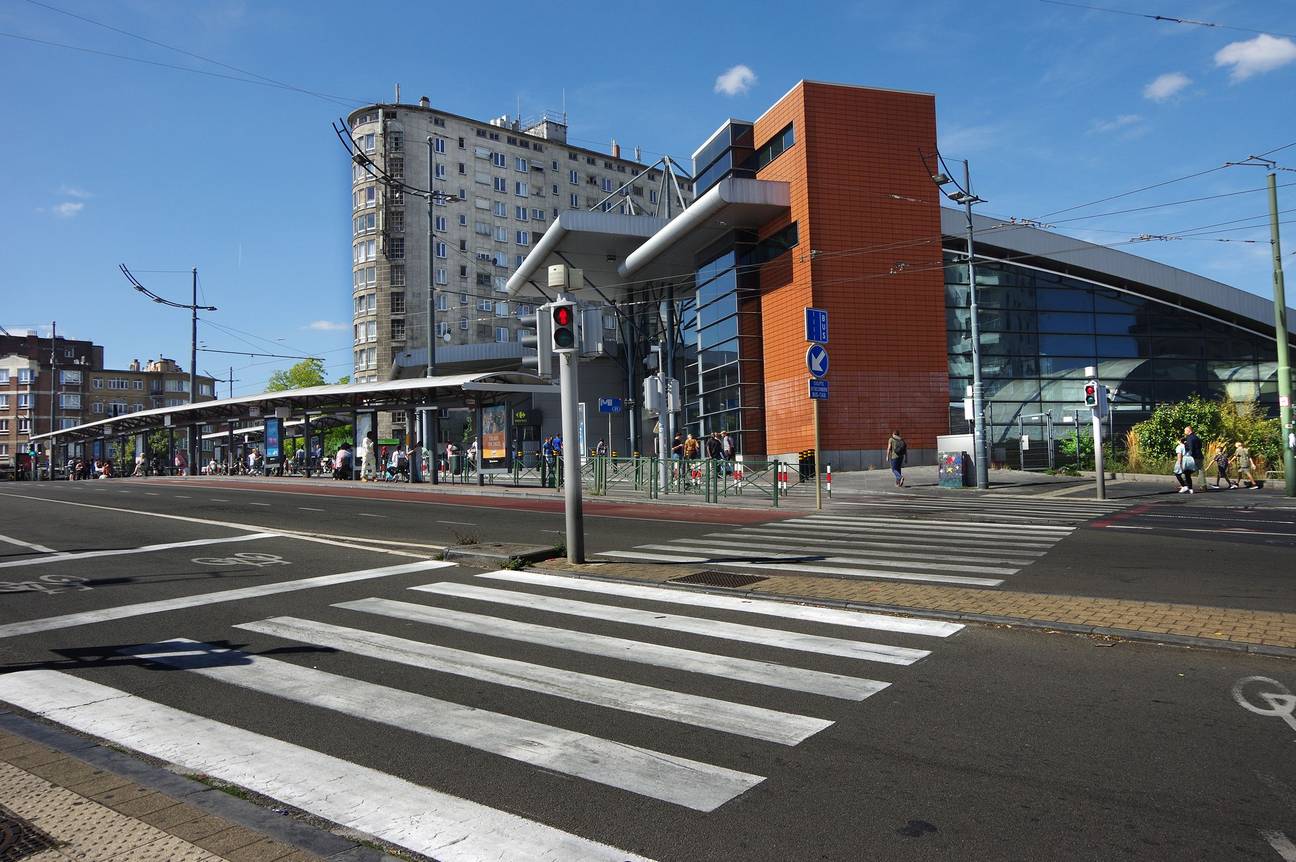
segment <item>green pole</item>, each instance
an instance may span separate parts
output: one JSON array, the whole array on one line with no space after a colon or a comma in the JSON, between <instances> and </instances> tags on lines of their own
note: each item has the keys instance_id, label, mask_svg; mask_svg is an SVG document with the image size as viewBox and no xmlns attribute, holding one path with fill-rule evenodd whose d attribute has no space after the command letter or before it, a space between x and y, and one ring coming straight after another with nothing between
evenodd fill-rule
<instances>
[{"instance_id":1,"label":"green pole","mask_svg":"<svg viewBox=\"0 0 1296 862\"><path fill-rule=\"evenodd\" d=\"M1281 444L1284 455L1285 492L1287 497L1296 497L1296 454L1293 450L1292 435L1296 430L1292 423L1292 377L1289 352L1289 337L1286 319L1286 307L1280 243L1278 207L1276 185L1276 173L1272 172L1268 176L1268 187L1271 222L1271 240L1273 260L1274 300L1277 356L1277 374L1280 411L1280 426Z\"/></svg>"}]
</instances>

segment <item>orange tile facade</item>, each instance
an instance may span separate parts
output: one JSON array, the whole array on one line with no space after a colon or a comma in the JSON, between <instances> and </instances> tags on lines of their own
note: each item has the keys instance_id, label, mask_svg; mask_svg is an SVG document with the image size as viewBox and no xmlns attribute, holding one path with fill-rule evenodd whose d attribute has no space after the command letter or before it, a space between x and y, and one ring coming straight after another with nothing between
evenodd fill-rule
<instances>
[{"instance_id":1,"label":"orange tile facade","mask_svg":"<svg viewBox=\"0 0 1296 862\"><path fill-rule=\"evenodd\" d=\"M919 153L932 154L936 147L935 98L929 95L802 82L755 123L755 143L758 148L793 122L796 143L759 172L758 179L790 182L790 220L798 222L798 246L790 252L790 265L767 265L761 274L766 450L770 455L797 452L813 446L812 409L807 393L803 307L826 308L830 318L830 399L820 406L821 445L825 453L884 449L890 431L900 428L913 449L934 449L936 435L948 433L948 381L944 290L941 258L939 194ZM786 218L763 227L761 238L787 225Z\"/></svg>"}]
</instances>

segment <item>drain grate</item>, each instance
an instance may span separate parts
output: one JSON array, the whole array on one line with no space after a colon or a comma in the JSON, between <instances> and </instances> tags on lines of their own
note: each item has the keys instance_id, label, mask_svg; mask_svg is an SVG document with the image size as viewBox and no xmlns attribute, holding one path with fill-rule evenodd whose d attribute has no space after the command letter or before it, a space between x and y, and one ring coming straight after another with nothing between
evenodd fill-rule
<instances>
[{"instance_id":1,"label":"drain grate","mask_svg":"<svg viewBox=\"0 0 1296 862\"><path fill-rule=\"evenodd\" d=\"M16 862L46 850L55 848L59 845L54 839L4 806L0 804L0 862Z\"/></svg>"},{"instance_id":2,"label":"drain grate","mask_svg":"<svg viewBox=\"0 0 1296 862\"><path fill-rule=\"evenodd\" d=\"M748 586L768 579L764 577L739 574L730 572L718 571L704 571L684 576L670 579L670 583L678 583L733 588Z\"/></svg>"}]
</instances>

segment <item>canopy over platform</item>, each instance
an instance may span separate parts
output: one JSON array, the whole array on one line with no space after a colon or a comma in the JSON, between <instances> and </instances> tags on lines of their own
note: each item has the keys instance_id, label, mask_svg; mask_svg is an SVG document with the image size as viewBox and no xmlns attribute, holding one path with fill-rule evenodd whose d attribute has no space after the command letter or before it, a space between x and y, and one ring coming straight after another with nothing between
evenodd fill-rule
<instances>
[{"instance_id":1,"label":"canopy over platform","mask_svg":"<svg viewBox=\"0 0 1296 862\"><path fill-rule=\"evenodd\" d=\"M576 295L613 300L625 299L639 285L658 278L678 280L696 270L696 254L724 234L737 228L754 228L767 223L790 207L790 195L788 183L731 177L720 181L674 219L585 211L562 212L506 284L510 296L548 296L547 266L563 263L581 269L590 284L576 287Z\"/></svg>"},{"instance_id":2,"label":"canopy over platform","mask_svg":"<svg viewBox=\"0 0 1296 862\"><path fill-rule=\"evenodd\" d=\"M534 374L517 371L416 378L359 384L336 384L272 392L123 414L57 431L31 436L32 441L59 437L65 442L144 433L158 428L221 423L252 416L254 409L262 414L271 413L277 408L287 408L295 413L379 410L406 410L434 406L460 406L469 401L487 403L499 401L518 393L557 393L557 387Z\"/></svg>"}]
</instances>

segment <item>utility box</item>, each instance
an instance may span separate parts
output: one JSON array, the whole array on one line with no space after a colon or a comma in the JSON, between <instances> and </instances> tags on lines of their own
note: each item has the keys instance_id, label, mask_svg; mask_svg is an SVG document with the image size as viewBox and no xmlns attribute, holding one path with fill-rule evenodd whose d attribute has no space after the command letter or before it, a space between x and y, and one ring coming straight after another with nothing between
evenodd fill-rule
<instances>
[{"instance_id":1,"label":"utility box","mask_svg":"<svg viewBox=\"0 0 1296 862\"><path fill-rule=\"evenodd\" d=\"M960 488L969 486L971 458L963 451L940 451L938 455L938 485L943 488Z\"/></svg>"}]
</instances>

